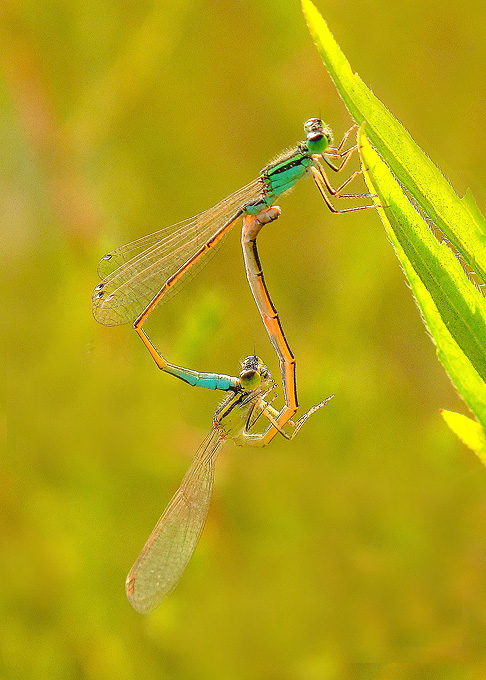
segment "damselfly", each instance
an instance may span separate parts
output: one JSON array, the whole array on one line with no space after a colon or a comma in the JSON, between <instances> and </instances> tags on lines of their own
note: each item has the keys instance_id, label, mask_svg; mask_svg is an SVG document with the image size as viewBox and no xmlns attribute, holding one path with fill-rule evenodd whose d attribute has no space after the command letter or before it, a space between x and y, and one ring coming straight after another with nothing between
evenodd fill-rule
<instances>
[{"instance_id":1,"label":"damselfly","mask_svg":"<svg viewBox=\"0 0 486 680\"><path fill-rule=\"evenodd\" d=\"M212 491L215 462L225 440L231 439L239 446L264 447L278 432L292 440L312 413L326 404L330 397L311 409L296 422L288 421L292 429L288 434L277 424L278 413L265 398L274 388L275 384L265 364L257 356L248 356L242 363L240 377L214 376L215 380L227 394L215 412L211 430L200 446L180 486L161 517L126 579L127 596L133 607L140 613L148 613L157 607L178 583L191 557L201 534L207 515ZM256 422L262 415L270 422L264 431L256 433L251 431Z\"/></svg>"},{"instance_id":2,"label":"damselfly","mask_svg":"<svg viewBox=\"0 0 486 680\"><path fill-rule=\"evenodd\" d=\"M292 188L299 179L311 173L329 209L337 214L375 207L369 204L336 210L329 197L354 198L369 197L369 194L342 194L343 190L362 171L356 170L336 190L331 186L321 161L334 172L340 172L345 166L356 147L344 148L354 126L347 131L338 147L333 146L332 130L319 119L311 118L305 124L306 139L291 150L283 153L261 171L258 178L211 208L193 217L117 248L103 257L97 270L103 281L96 286L93 295L93 314L98 322L110 326L131 322L160 369L194 385L194 372L168 362L155 347L143 329L143 325L158 303L166 300L187 276L197 270L211 254L241 217L252 218L267 210L278 197Z\"/></svg>"}]
</instances>

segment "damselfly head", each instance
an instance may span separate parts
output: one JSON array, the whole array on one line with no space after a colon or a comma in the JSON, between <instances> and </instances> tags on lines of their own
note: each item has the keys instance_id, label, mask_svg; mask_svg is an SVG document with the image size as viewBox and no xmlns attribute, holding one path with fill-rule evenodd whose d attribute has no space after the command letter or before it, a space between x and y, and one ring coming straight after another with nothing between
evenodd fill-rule
<instances>
[{"instance_id":1,"label":"damselfly head","mask_svg":"<svg viewBox=\"0 0 486 680\"><path fill-rule=\"evenodd\" d=\"M310 118L305 122L304 127L304 131L308 134L315 131L322 131L323 127L323 121L319 118Z\"/></svg>"},{"instance_id":2,"label":"damselfly head","mask_svg":"<svg viewBox=\"0 0 486 680\"><path fill-rule=\"evenodd\" d=\"M324 125L320 118L310 118L304 125L304 129L306 133L306 141L308 149L311 154L322 154L328 146L332 145L333 141L332 131L328 125Z\"/></svg>"},{"instance_id":3,"label":"damselfly head","mask_svg":"<svg viewBox=\"0 0 486 680\"><path fill-rule=\"evenodd\" d=\"M273 382L271 376L267 367L259 357L255 355L250 355L241 362L241 370L239 376L242 388L249 391L259 388L262 383L265 383L264 387L267 388L270 383Z\"/></svg>"}]
</instances>

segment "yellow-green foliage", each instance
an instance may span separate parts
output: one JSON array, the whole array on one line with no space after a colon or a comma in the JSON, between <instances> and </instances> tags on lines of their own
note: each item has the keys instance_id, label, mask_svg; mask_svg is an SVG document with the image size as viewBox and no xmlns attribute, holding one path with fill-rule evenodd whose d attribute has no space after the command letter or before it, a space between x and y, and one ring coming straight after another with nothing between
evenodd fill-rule
<instances>
[{"instance_id":1,"label":"yellow-green foliage","mask_svg":"<svg viewBox=\"0 0 486 680\"><path fill-rule=\"evenodd\" d=\"M7 349L6 444L0 467L0 675L1 679L109 680L304 680L372 678L479 678L484 674L452 667L452 661L484 658L485 470L444 426L438 408L460 411L463 407L438 362L378 217L373 212L331 216L310 180L282 200L283 217L263 230L259 243L267 281L298 362L299 398L304 408L334 393L332 402L310 420L294 442L275 441L263 452L226 447L218 464L213 502L203 538L178 589L149 619L133 612L124 596L124 578L211 423L218 395L189 387L159 372L129 326L103 329L91 317L90 302L98 259L110 248L203 210L252 179L272 156L303 137L302 122L320 114L340 138L351 122L314 49L297 2L146 2L20 2L2 7L0 108L2 329ZM484 208L478 188L486 185L484 114L486 45L482 3L446 0L374 5L352 1L321 8L354 65L446 172L460 193L470 183ZM239 360L255 348L277 377L277 365L247 287L236 229L211 264L150 320L150 333L170 359L200 370L235 373ZM436 675L429 663L443 664Z\"/></svg>"}]
</instances>

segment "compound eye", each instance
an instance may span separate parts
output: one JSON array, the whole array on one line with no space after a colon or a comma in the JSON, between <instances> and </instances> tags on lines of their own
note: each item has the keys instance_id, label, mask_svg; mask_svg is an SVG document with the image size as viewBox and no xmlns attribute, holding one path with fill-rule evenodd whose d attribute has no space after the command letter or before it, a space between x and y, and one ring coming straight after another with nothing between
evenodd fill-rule
<instances>
[{"instance_id":1,"label":"compound eye","mask_svg":"<svg viewBox=\"0 0 486 680\"><path fill-rule=\"evenodd\" d=\"M308 134L314 131L321 130L322 130L322 121L318 118L312 118L308 120L307 120L305 124L304 125L304 130L306 134Z\"/></svg>"},{"instance_id":2,"label":"compound eye","mask_svg":"<svg viewBox=\"0 0 486 680\"><path fill-rule=\"evenodd\" d=\"M307 139L308 143L313 143L311 144L319 145L323 143L324 135L321 133L311 133L313 134L309 134ZM329 138L326 134L326 138L329 144Z\"/></svg>"},{"instance_id":3,"label":"compound eye","mask_svg":"<svg viewBox=\"0 0 486 680\"><path fill-rule=\"evenodd\" d=\"M254 370L248 370L240 372L240 380L242 387L246 390L253 390L257 388L261 382L261 375L258 371Z\"/></svg>"}]
</instances>

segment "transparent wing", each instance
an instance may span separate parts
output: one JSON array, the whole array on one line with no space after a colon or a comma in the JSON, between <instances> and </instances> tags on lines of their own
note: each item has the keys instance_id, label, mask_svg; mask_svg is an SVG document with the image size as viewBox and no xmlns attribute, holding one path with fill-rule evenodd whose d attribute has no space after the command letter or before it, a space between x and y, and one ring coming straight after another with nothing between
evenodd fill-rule
<instances>
[{"instance_id":1,"label":"transparent wing","mask_svg":"<svg viewBox=\"0 0 486 680\"><path fill-rule=\"evenodd\" d=\"M157 524L126 579L127 596L133 607L140 613L148 613L157 607L176 585L181 577L190 559L199 539L207 516L213 484L215 460L224 441L218 428L213 428L200 447L178 490L173 497Z\"/></svg>"},{"instance_id":2,"label":"transparent wing","mask_svg":"<svg viewBox=\"0 0 486 680\"><path fill-rule=\"evenodd\" d=\"M98 268L99 275L104 279L95 289L92 297L93 303L93 313L97 321L108 326L123 324L135 320L172 275L177 272L188 262L189 265L178 280L177 285L191 272L207 261L214 248L208 247L202 256L198 258L194 268L189 261L224 225L228 225L239 217L239 209L250 201L257 200L262 190L261 179L257 179L208 210L194 217L139 239L119 248L104 256ZM169 297L165 295L161 300L165 300Z\"/></svg>"}]
</instances>

